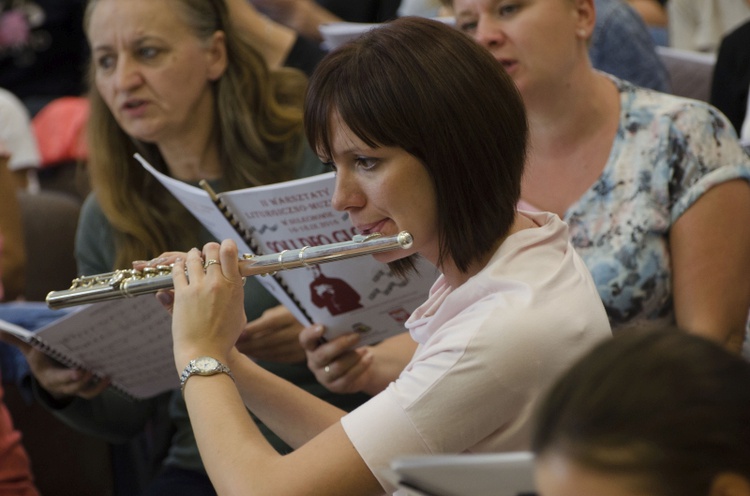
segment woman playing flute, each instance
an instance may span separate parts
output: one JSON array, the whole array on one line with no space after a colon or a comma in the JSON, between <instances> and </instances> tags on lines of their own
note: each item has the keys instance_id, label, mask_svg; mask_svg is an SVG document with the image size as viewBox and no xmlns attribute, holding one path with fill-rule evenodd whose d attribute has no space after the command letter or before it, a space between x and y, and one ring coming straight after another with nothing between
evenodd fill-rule
<instances>
[{"instance_id":1,"label":"woman playing flute","mask_svg":"<svg viewBox=\"0 0 750 496\"><path fill-rule=\"evenodd\" d=\"M210 243L175 260L173 292L158 295L173 313L174 356L202 459L218 494L328 495L379 494L396 490L382 475L392 458L404 454L521 450L529 448L531 411L552 380L591 346L611 335L607 317L588 270L568 241L567 226L549 213L528 214L516 211L528 141L524 106L512 80L485 50L453 28L425 19L403 18L374 31L326 56L312 77L306 101L307 138L319 156L336 170L335 208L346 212L361 234L380 232L388 236L405 229L414 235L413 248L377 254L376 258L403 272L410 271L412 256L422 256L441 271L427 301L413 313L406 326L418 349L406 369L383 392L349 414L323 402L257 366L234 347L245 323L241 275L237 268L237 249L233 242ZM274 452L245 413L248 408L296 450L284 456Z\"/></svg>"}]
</instances>

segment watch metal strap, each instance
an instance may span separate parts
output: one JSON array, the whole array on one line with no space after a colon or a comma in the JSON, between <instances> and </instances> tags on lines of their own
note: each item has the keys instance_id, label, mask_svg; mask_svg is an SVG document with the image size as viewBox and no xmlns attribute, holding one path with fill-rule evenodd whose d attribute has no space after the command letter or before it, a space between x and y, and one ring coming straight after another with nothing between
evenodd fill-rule
<instances>
[{"instance_id":1,"label":"watch metal strap","mask_svg":"<svg viewBox=\"0 0 750 496\"><path fill-rule=\"evenodd\" d=\"M198 375L209 376L221 373L227 374L234 382L234 378L229 367L225 365L221 362L211 357L200 357L190 361L183 370L180 376L180 385L181 391L184 395L184 388L187 381L191 376ZM195 364L199 359L209 358L218 364L216 368L208 373L202 373L196 368Z\"/></svg>"}]
</instances>

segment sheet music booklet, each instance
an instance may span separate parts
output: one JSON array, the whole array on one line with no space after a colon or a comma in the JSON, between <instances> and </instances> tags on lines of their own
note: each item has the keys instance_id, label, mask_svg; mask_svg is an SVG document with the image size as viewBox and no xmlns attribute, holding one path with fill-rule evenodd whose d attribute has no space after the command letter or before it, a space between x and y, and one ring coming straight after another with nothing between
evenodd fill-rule
<instances>
[{"instance_id":1,"label":"sheet music booklet","mask_svg":"<svg viewBox=\"0 0 750 496\"><path fill-rule=\"evenodd\" d=\"M171 329L171 316L158 302L152 293L138 297L125 298L76 307L71 310L59 310L61 317L33 331L0 319L0 332L6 332L33 346L68 367L81 368L92 372L99 377L109 377L115 390L135 399L144 399L179 387L179 379L174 362Z\"/></svg>"},{"instance_id":2,"label":"sheet music booklet","mask_svg":"<svg viewBox=\"0 0 750 496\"><path fill-rule=\"evenodd\" d=\"M201 188L184 183L159 172L137 153L136 158L152 174L219 240L234 239L241 253L261 255L350 240L355 233L345 213L335 211L331 206L335 179L332 173L263 186L254 187L216 194L207 187ZM325 325L327 339L351 330L361 334L359 345L371 344L404 331L404 322L415 308L427 299L429 289L438 275L436 269L425 260L418 260L419 274L403 279L391 272L386 265L366 255L314 266L281 271L272 276L256 276L266 289L288 308L303 325L318 323Z\"/></svg>"},{"instance_id":3,"label":"sheet music booklet","mask_svg":"<svg viewBox=\"0 0 750 496\"><path fill-rule=\"evenodd\" d=\"M528 452L509 452L503 453L448 454L400 456L394 459L382 475L400 490L397 494L407 496L458 496L462 495L483 496L538 496L534 485L533 466L533 455Z\"/></svg>"}]
</instances>

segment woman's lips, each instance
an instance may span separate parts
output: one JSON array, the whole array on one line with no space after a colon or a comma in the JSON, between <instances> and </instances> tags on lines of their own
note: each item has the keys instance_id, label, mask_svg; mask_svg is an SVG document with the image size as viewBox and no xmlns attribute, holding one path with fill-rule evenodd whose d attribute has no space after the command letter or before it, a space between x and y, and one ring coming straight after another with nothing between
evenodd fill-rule
<instances>
[{"instance_id":1,"label":"woman's lips","mask_svg":"<svg viewBox=\"0 0 750 496\"><path fill-rule=\"evenodd\" d=\"M145 112L148 102L145 100L141 100L133 99L125 102L120 108L122 112L130 116L137 116L141 115Z\"/></svg>"},{"instance_id":2,"label":"woman's lips","mask_svg":"<svg viewBox=\"0 0 750 496\"><path fill-rule=\"evenodd\" d=\"M513 72L517 66L517 62L512 60L502 59L499 60L499 61L505 70L509 73Z\"/></svg>"},{"instance_id":3,"label":"woman's lips","mask_svg":"<svg viewBox=\"0 0 750 496\"><path fill-rule=\"evenodd\" d=\"M387 220L381 220L381 221L374 223L356 225L356 228L361 234L366 235L376 232L382 232L383 227Z\"/></svg>"}]
</instances>

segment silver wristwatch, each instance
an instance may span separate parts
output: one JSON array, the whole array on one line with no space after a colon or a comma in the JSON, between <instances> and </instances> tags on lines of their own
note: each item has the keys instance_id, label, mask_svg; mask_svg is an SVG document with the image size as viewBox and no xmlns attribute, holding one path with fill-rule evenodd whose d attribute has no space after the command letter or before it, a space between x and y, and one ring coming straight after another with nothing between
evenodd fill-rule
<instances>
[{"instance_id":1,"label":"silver wristwatch","mask_svg":"<svg viewBox=\"0 0 750 496\"><path fill-rule=\"evenodd\" d=\"M181 390L184 390L185 382L193 375L197 375L208 376L223 373L229 375L232 380L235 380L229 368L214 358L206 356L202 356L190 361L184 369L180 377L180 382Z\"/></svg>"}]
</instances>

